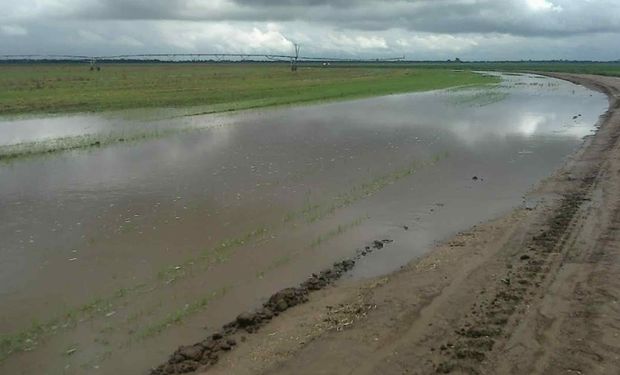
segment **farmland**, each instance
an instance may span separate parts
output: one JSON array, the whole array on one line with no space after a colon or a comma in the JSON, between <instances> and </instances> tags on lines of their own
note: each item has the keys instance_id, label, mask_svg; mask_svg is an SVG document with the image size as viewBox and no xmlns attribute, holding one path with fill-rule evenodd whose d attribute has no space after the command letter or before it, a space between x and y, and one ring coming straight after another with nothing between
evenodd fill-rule
<instances>
[{"instance_id":1,"label":"farmland","mask_svg":"<svg viewBox=\"0 0 620 375\"><path fill-rule=\"evenodd\" d=\"M0 114L94 112L151 107L180 107L203 106L202 111L208 113L308 102L365 97L397 93L422 91L452 87L496 82L496 79L469 72L461 72L444 69L421 69L403 66L390 69L367 66L324 68L317 66L302 67L297 73L291 73L287 64L105 64L100 71L91 71L84 64L28 64L10 65L0 65Z\"/></svg>"}]
</instances>

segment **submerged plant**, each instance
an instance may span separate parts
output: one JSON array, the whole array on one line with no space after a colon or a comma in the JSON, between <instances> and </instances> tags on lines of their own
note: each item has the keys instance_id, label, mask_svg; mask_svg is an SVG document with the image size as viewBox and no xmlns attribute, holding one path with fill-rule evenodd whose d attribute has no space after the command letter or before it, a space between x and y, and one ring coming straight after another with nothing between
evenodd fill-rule
<instances>
[{"instance_id":1,"label":"submerged plant","mask_svg":"<svg viewBox=\"0 0 620 375\"><path fill-rule=\"evenodd\" d=\"M460 105L474 107L481 107L500 102L509 97L509 93L505 91L502 91L494 87L495 88L488 88L480 90L468 90L460 92L449 98L450 103L456 105Z\"/></svg>"},{"instance_id":2,"label":"submerged plant","mask_svg":"<svg viewBox=\"0 0 620 375\"><path fill-rule=\"evenodd\" d=\"M179 128L152 130L148 129L137 132L112 132L105 134L89 134L48 139L37 141L5 145L0 145L0 161L5 162L9 162L13 160L50 154L74 150L97 148L114 144L158 138L174 134L197 130L208 129L208 128L187 127L185 128Z\"/></svg>"},{"instance_id":3,"label":"submerged plant","mask_svg":"<svg viewBox=\"0 0 620 375\"><path fill-rule=\"evenodd\" d=\"M240 236L224 240L214 246L204 250L199 256L193 257L181 263L167 267L156 274L154 278L148 282L129 287L120 288L109 296L104 298L96 298L90 302L72 309L61 315L33 325L16 333L0 336L0 363L13 353L33 350L44 339L68 328L75 327L78 323L107 315L120 303L121 299L125 301L139 293L149 293L163 286L170 285L182 278L191 276L197 271L204 271L215 265L230 259L236 249L261 240L280 228L258 227L245 233ZM341 209L349 206L360 200L374 195L389 185L413 174L422 167L433 165L449 155L443 153L432 156L431 160L422 162L414 161L405 166L355 185L345 192L337 195L326 204L312 203L307 195L302 209L285 215L283 224L300 219L305 223L312 224ZM151 337L173 325L178 324L191 315L205 308L211 300L226 293L228 289L224 288L206 297L189 304L166 317L160 321L149 325L142 329L138 335L142 340ZM308 247L315 248L359 225L369 217L365 216L346 224L342 224L313 240ZM276 261L275 267L290 262L291 256L284 256ZM134 323L140 321L140 315L133 314L130 318Z\"/></svg>"},{"instance_id":4,"label":"submerged plant","mask_svg":"<svg viewBox=\"0 0 620 375\"><path fill-rule=\"evenodd\" d=\"M210 294L191 303L185 305L181 308L177 309L161 320L148 325L137 332L138 339L143 340L160 333L164 330L172 325L180 324L188 317L199 311L203 310L205 308L215 299L224 296L230 288L228 287L224 287L215 291Z\"/></svg>"},{"instance_id":5,"label":"submerged plant","mask_svg":"<svg viewBox=\"0 0 620 375\"><path fill-rule=\"evenodd\" d=\"M320 235L314 239L311 243L309 247L312 249L316 248L322 245L326 242L345 233L354 228L360 225L365 221L370 218L368 215L358 218L351 222L344 224L340 224L335 228L331 230L324 234Z\"/></svg>"}]
</instances>

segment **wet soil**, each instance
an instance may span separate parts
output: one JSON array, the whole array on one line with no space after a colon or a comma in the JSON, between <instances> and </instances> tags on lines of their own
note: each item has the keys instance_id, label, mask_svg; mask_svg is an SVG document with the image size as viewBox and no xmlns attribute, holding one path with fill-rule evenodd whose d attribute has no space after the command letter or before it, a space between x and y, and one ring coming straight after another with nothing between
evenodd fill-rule
<instances>
[{"instance_id":1,"label":"wet soil","mask_svg":"<svg viewBox=\"0 0 620 375\"><path fill-rule=\"evenodd\" d=\"M202 341L241 313L264 305L275 292L304 282L307 275L357 255L356 251L379 237L395 240L385 251L367 254L340 280L338 285L389 273L428 251L435 243L481 222L501 216L518 206L531 207L550 197L544 194L523 200L523 194L564 162L591 132L606 103L604 96L564 81L527 75L507 77L501 88L450 90L304 107L178 119L136 120L115 116L100 118L92 124L101 135L150 124L165 130L188 126L200 129L147 140L62 153L0 165L0 311L0 373L138 373L164 362L179 346ZM348 304L336 298L315 313L324 315L310 335L286 347L289 351L326 329L344 332L353 322L379 310L379 303L363 303L364 292ZM77 136L89 134L89 116L79 116L73 121L33 119L24 128L0 125L13 130L0 143L43 141L49 136ZM248 343L298 313L297 306L246 338ZM308 295L308 306L325 294L345 296L327 287ZM458 251L465 242L455 241L452 248ZM244 345L237 345L235 353L245 353Z\"/></svg>"},{"instance_id":2,"label":"wet soil","mask_svg":"<svg viewBox=\"0 0 620 375\"><path fill-rule=\"evenodd\" d=\"M181 346L174 352L166 363L155 368L151 371L151 375L178 374L205 370L219 362L219 356L235 348L239 337L245 342L244 333L256 333L259 329L284 312L298 305L308 302L310 293L324 289L334 283L354 267L356 261L373 252L381 249L394 241L386 239L376 240L370 245L359 251L355 257L335 263L331 268L322 271L318 274L313 274L297 287L286 288L275 293L259 308L253 311L241 313L236 319L224 325L221 330L202 341L188 346Z\"/></svg>"},{"instance_id":3,"label":"wet soil","mask_svg":"<svg viewBox=\"0 0 620 375\"><path fill-rule=\"evenodd\" d=\"M209 370L208 374L318 374L425 374L444 373L467 374L615 374L620 372L620 283L617 278L620 263L620 78L558 74L554 76L601 90L609 96L610 109L602 120L599 129L561 169L537 186L531 193L537 200L502 217L474 227L436 246L433 251L389 275L366 281L341 283L272 322L244 345ZM334 304L350 318L344 327L320 323L327 321ZM362 306L371 306L363 314L355 313Z\"/></svg>"}]
</instances>

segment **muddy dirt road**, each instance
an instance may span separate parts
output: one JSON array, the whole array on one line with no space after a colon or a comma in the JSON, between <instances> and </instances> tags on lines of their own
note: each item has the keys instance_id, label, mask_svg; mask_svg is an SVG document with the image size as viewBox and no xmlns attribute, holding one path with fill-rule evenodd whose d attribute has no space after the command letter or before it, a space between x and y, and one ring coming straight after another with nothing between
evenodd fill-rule
<instances>
[{"instance_id":1,"label":"muddy dirt road","mask_svg":"<svg viewBox=\"0 0 620 375\"><path fill-rule=\"evenodd\" d=\"M616 374L620 373L620 221L620 79L591 76L555 75L607 93L610 99L610 109L595 136L591 137L563 168L541 183L530 195L541 198L537 204L515 210L511 214L476 227L438 246L434 251L387 276L362 282L342 281L335 287L314 293L309 302L288 311L256 333L244 336L244 344L222 357L218 364L208 369L208 374L405 374L453 373L484 374Z\"/></svg>"}]
</instances>

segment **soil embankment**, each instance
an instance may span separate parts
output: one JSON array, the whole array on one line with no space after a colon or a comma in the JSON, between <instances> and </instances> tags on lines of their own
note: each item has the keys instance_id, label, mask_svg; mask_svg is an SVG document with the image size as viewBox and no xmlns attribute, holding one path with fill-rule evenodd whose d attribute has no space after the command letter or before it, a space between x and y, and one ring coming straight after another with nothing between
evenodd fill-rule
<instances>
[{"instance_id":1,"label":"soil embankment","mask_svg":"<svg viewBox=\"0 0 620 375\"><path fill-rule=\"evenodd\" d=\"M573 81L609 94L610 109L601 122L598 132L557 172L539 185L529 198L537 204L529 204L500 219L478 226L438 246L435 250L388 276L359 283L343 282L339 286L315 292L307 303L290 310L255 333L242 338L243 344L208 369L208 374L401 374L460 373L483 374L617 374L620 370L620 205L620 78L556 74L552 76Z\"/></svg>"}]
</instances>

